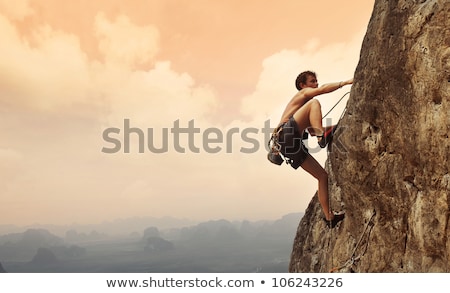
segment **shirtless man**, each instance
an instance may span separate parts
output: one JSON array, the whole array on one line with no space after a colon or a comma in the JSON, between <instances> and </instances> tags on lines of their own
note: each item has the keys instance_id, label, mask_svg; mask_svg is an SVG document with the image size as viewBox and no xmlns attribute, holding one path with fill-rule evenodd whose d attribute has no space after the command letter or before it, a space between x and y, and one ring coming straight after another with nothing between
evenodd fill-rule
<instances>
[{"instance_id":1,"label":"shirtless man","mask_svg":"<svg viewBox=\"0 0 450 293\"><path fill-rule=\"evenodd\" d=\"M317 136L320 147L324 148L330 140L333 133L334 127L328 127L324 128L322 124L322 117L321 106L318 100L313 98L319 95L332 92L346 85L351 85L354 78L344 81L326 84L319 87L315 72L309 71L304 71L296 78L296 86L299 91L288 103L283 113L279 124L276 130L282 129L278 133L278 139L281 146L280 152L289 159L292 167L296 169L300 166L306 171L318 180L318 198L324 214L327 225L332 228L340 221L344 218L344 214L336 214L332 212L329 206L328 181L328 175L324 168L311 156L302 141L302 134L307 130L313 136Z\"/></svg>"}]
</instances>

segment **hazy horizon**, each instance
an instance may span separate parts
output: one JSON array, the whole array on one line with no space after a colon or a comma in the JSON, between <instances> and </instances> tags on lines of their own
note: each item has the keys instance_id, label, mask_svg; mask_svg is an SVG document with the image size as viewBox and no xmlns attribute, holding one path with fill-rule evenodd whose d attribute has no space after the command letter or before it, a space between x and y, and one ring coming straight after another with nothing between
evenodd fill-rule
<instances>
[{"instance_id":1,"label":"hazy horizon","mask_svg":"<svg viewBox=\"0 0 450 293\"><path fill-rule=\"evenodd\" d=\"M131 233L130 228L135 229L131 232L138 232L152 226L156 227L162 230L195 226L202 223L225 221L232 223L237 223L248 222L253 223L274 222L293 215L301 215L305 212L292 212L273 219L250 219L246 218L238 219L214 218L209 219L195 220L184 218L179 218L171 216L161 217L141 217L119 218L113 219L106 221L94 223L72 223L68 224L34 223L24 225L6 224L0 224L0 236L15 233L21 233L31 229L40 229L47 230L56 235L63 237L66 232L70 230L75 230L80 233L101 232L105 233L110 236L124 236Z\"/></svg>"}]
</instances>

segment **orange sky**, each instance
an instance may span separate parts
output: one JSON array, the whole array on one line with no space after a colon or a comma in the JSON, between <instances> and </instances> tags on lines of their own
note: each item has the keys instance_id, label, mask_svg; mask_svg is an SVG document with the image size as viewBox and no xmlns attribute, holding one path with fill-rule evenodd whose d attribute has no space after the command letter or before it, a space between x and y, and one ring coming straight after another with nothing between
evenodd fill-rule
<instances>
[{"instance_id":1,"label":"orange sky","mask_svg":"<svg viewBox=\"0 0 450 293\"><path fill-rule=\"evenodd\" d=\"M214 127L226 134L229 129L238 127L240 135L245 128L261 129L268 118L275 125L284 105L294 92L294 79L301 70L310 69L318 71L319 82L331 82L351 77L358 61L360 47L370 16L374 1L202 1L135 0L129 1L102 0L66 2L54 0L40 1L10 1L0 0L0 31L3 41L0 50L0 132L0 173L5 182L0 189L0 212L3 224L60 223L90 223L124 217L169 216L199 219L268 219L304 210L316 187L315 181L302 171L270 165L265 159L264 140L259 133L252 136L260 142L258 152L244 155L238 148L250 145L234 136L232 153L226 153L226 142L219 146L223 150L217 154L187 152L181 155L172 149L163 154L137 153L136 138L131 153L104 154L101 147L108 146L101 135L109 127L124 128L124 119L130 119L131 126L154 129L154 133L161 134L162 128L171 128L176 120L185 128L192 119L201 131ZM347 91L341 90L323 100L324 112ZM272 182L289 178L282 190ZM200 133L196 138L196 146L202 146L202 137ZM323 162L326 154L317 152L317 158ZM342 109L336 109L334 124Z\"/></svg>"}]
</instances>

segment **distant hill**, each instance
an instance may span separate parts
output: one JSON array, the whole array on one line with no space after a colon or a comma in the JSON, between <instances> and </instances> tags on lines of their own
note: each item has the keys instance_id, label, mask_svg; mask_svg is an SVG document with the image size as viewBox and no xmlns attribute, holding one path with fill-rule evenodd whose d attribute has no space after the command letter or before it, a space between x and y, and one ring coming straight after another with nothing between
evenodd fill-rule
<instances>
[{"instance_id":1,"label":"distant hill","mask_svg":"<svg viewBox=\"0 0 450 293\"><path fill-rule=\"evenodd\" d=\"M13 233L0 236L0 245L2 244L13 243L17 246L26 247L42 247L54 245L59 245L64 243L63 239L54 235L47 230L43 229L28 229L22 233Z\"/></svg>"},{"instance_id":2,"label":"distant hill","mask_svg":"<svg viewBox=\"0 0 450 293\"><path fill-rule=\"evenodd\" d=\"M85 254L85 250L72 244L70 247L66 246L63 239L54 235L45 229L29 229L22 233L14 233L0 236L0 259L7 261L29 261L35 257L37 252L41 249L46 249L59 256L64 258L68 258ZM40 252L42 253L46 251L45 250Z\"/></svg>"},{"instance_id":3,"label":"distant hill","mask_svg":"<svg viewBox=\"0 0 450 293\"><path fill-rule=\"evenodd\" d=\"M256 249L260 246L266 246L271 245L274 247L291 247L298 224L304 213L294 213L285 216L278 220L274 221L259 221L255 222L245 221L238 221L232 222L224 219L204 222L193 226L181 228L175 231L173 229L168 232L164 231L160 232L160 236L166 239L169 239L176 244L187 246L204 247L223 247L227 245L230 247L234 246L238 247L243 245L252 246Z\"/></svg>"},{"instance_id":4,"label":"distant hill","mask_svg":"<svg viewBox=\"0 0 450 293\"><path fill-rule=\"evenodd\" d=\"M83 273L98 272L162 273L253 272L287 272L295 230L304 213L294 213L277 220L252 221L230 221L223 219L209 221L181 228L160 229L156 226L150 225L135 233L133 238L129 235L101 238L106 235L101 231L97 233L79 233L74 230L67 231L65 241L46 230L39 229L0 236L0 259L10 272L45 272L49 273L64 272L79 272ZM78 239L82 235L94 236L88 241L79 242L75 245L66 239Z\"/></svg>"}]
</instances>

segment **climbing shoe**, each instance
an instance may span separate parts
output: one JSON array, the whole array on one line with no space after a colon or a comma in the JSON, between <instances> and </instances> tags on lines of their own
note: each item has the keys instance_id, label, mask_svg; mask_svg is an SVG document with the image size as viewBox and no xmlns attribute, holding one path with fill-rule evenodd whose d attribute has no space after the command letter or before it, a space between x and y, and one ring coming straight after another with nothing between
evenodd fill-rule
<instances>
[{"instance_id":1,"label":"climbing shoe","mask_svg":"<svg viewBox=\"0 0 450 293\"><path fill-rule=\"evenodd\" d=\"M327 129L322 135L316 137L322 138L318 141L318 143L321 148L325 148L327 145L332 139L334 132L336 131L337 125L335 125Z\"/></svg>"},{"instance_id":2,"label":"climbing shoe","mask_svg":"<svg viewBox=\"0 0 450 293\"><path fill-rule=\"evenodd\" d=\"M282 164L284 160L283 159L279 153L275 153L271 151L267 155L268 160L272 163L277 165L281 165Z\"/></svg>"},{"instance_id":3,"label":"climbing shoe","mask_svg":"<svg viewBox=\"0 0 450 293\"><path fill-rule=\"evenodd\" d=\"M345 214L344 213L336 214L335 212L334 217L332 220L328 220L325 218L323 218L327 226L328 227L332 229L333 228L341 221L345 218Z\"/></svg>"}]
</instances>

